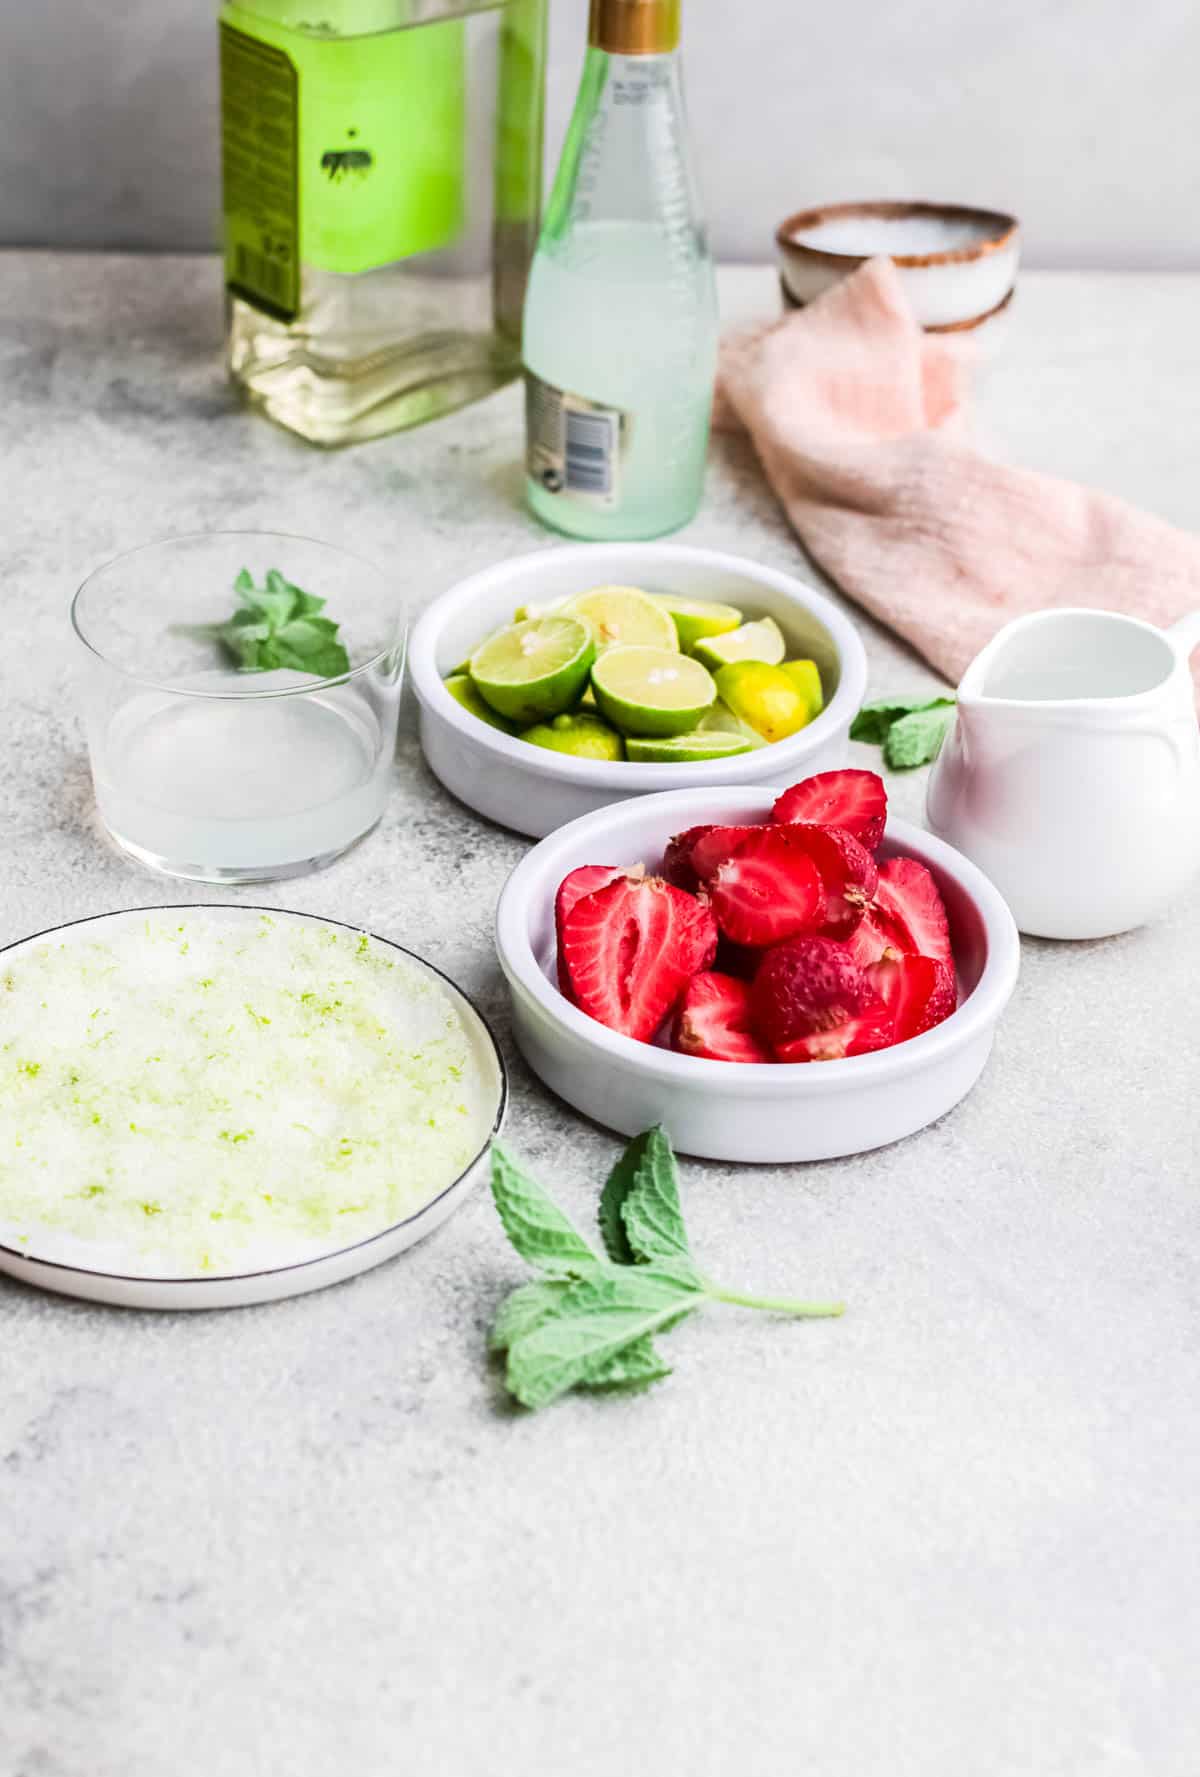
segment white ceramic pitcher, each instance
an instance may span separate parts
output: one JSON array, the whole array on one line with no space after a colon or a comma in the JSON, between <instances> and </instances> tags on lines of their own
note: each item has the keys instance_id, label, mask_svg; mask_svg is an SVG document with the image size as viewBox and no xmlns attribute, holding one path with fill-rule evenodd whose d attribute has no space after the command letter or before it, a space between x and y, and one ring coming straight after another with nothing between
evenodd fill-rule
<instances>
[{"instance_id":1,"label":"white ceramic pitcher","mask_svg":"<svg viewBox=\"0 0 1200 1777\"><path fill-rule=\"evenodd\" d=\"M933 770L926 803L929 825L984 869L1004 895L1023 933L1072 940L1101 937L1131 929L1158 915L1200 866L1200 738L1188 655L1200 642L1200 611L1165 632L1131 617L1087 609L1060 609L1024 616L1005 626L972 663L959 686L956 723Z\"/></svg>"}]
</instances>

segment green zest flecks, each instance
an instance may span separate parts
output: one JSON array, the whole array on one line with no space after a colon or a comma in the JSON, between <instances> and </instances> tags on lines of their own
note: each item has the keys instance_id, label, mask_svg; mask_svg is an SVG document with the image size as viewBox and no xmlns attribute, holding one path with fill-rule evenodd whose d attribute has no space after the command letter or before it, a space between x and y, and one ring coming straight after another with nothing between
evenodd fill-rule
<instances>
[{"instance_id":1,"label":"green zest flecks","mask_svg":"<svg viewBox=\"0 0 1200 1777\"><path fill-rule=\"evenodd\" d=\"M439 978L363 934L267 917L235 924L197 913L182 927L152 920L118 926L104 939L81 932L19 951L5 970L0 1046L0 1242L70 1263L105 1264L162 1276L230 1272L295 1261L362 1239L414 1213L459 1175L486 1143L500 1095L493 1063Z\"/></svg>"}]
</instances>

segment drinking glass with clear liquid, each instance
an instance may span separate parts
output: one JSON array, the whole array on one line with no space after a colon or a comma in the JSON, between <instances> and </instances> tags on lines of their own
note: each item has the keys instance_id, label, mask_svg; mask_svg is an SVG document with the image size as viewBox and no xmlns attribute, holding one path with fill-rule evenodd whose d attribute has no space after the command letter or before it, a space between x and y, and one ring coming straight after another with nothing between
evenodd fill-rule
<instances>
[{"instance_id":1,"label":"drinking glass with clear liquid","mask_svg":"<svg viewBox=\"0 0 1200 1777\"><path fill-rule=\"evenodd\" d=\"M246 532L186 536L148 545L116 559L85 580L72 605L72 622L80 648L83 704L98 812L114 842L142 863L173 876L224 883L278 880L325 866L363 838L378 822L391 786L405 647L404 620L391 582L368 562L330 545L281 534ZM329 671L329 654L313 656L319 670L303 671L291 664L247 671L220 633L240 608L251 625L257 616L234 589L238 583L265 588L271 574L323 604L320 615L345 650L345 670ZM304 647L321 635L311 624L293 632Z\"/></svg>"}]
</instances>

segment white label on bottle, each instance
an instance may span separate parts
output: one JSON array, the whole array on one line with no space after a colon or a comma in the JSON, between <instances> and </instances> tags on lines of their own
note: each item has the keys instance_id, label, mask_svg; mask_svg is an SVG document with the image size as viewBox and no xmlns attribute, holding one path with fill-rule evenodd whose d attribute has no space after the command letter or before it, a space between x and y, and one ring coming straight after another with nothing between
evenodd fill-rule
<instances>
[{"instance_id":1,"label":"white label on bottle","mask_svg":"<svg viewBox=\"0 0 1200 1777\"><path fill-rule=\"evenodd\" d=\"M547 492L592 507L613 508L618 502L621 459L627 445L630 421L628 414L555 387L526 370L527 474Z\"/></svg>"}]
</instances>

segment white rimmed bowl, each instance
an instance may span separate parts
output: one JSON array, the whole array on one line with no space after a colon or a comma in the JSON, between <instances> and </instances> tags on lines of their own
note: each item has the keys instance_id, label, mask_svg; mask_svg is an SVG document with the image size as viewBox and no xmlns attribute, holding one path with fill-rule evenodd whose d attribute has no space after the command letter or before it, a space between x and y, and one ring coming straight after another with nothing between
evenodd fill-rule
<instances>
[{"instance_id":1,"label":"white rimmed bowl","mask_svg":"<svg viewBox=\"0 0 1200 1777\"><path fill-rule=\"evenodd\" d=\"M791 306L803 307L877 254L893 259L917 321L929 332L969 332L994 319L1009 305L1016 285L1020 254L1020 229L1014 216L965 205L890 201L830 204L799 212L781 223L775 236L785 300Z\"/></svg>"},{"instance_id":2,"label":"white rimmed bowl","mask_svg":"<svg viewBox=\"0 0 1200 1777\"><path fill-rule=\"evenodd\" d=\"M768 818L777 789L723 789L666 793L612 807L576 820L533 848L511 874L497 906L497 951L511 994L514 1037L529 1066L556 1095L604 1126L630 1136L661 1120L678 1150L701 1157L738 1162L811 1162L873 1149L912 1133L953 1108L972 1087L987 1061L998 1021L1018 978L1019 942L1013 919L998 892L978 869L951 847L903 821L890 820L881 855L908 854L931 869L947 906L959 978L960 1006L949 1020L896 1048L839 1061L804 1064L735 1064L682 1055L614 1033L570 1004L555 986L554 893L565 874L584 863L657 865L671 835L703 822L751 823Z\"/></svg>"},{"instance_id":3,"label":"white rimmed bowl","mask_svg":"<svg viewBox=\"0 0 1200 1777\"><path fill-rule=\"evenodd\" d=\"M437 599L418 621L410 642L409 667L420 710L420 740L430 768L449 791L482 815L519 832L539 838L587 813L633 796L683 788L787 782L846 762L849 726L865 696L867 669L864 648L853 625L830 599L792 576L737 556L672 543L559 546L518 557L464 580ZM790 739L724 760L662 765L582 760L535 747L487 726L461 707L442 682L489 632L510 621L518 604L545 604L609 582L738 606L748 617L773 616L786 636L790 653L816 659L828 699L821 715Z\"/></svg>"}]
</instances>

